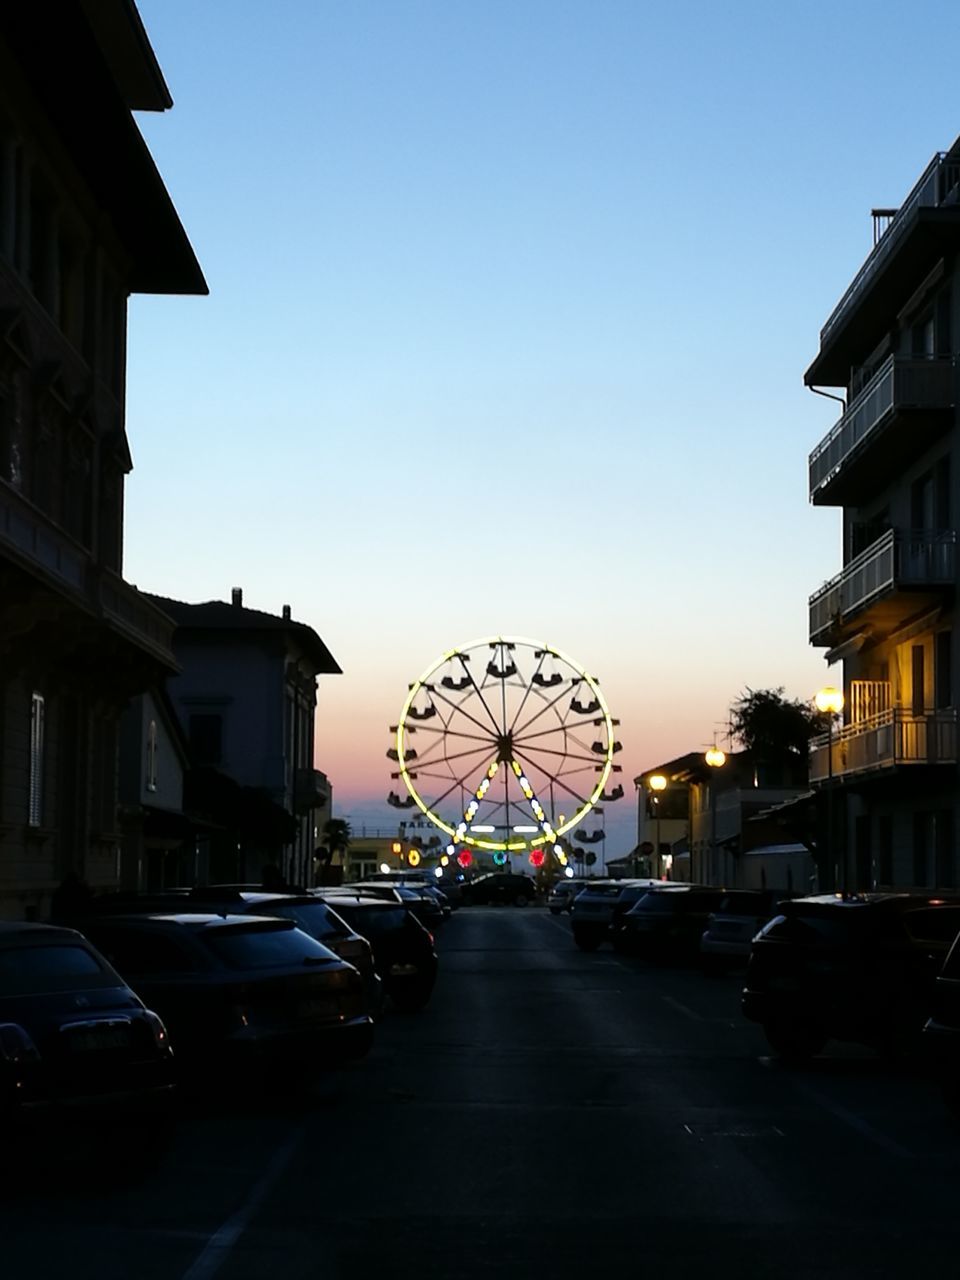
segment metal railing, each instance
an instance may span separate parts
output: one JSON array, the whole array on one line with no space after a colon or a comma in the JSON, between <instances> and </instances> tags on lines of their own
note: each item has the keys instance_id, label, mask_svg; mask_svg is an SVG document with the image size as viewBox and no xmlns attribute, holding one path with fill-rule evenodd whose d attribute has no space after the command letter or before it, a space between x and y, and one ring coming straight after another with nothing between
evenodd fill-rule
<instances>
[{"instance_id":1,"label":"metal railing","mask_svg":"<svg viewBox=\"0 0 960 1280\"><path fill-rule=\"evenodd\" d=\"M132 639L142 648L149 650L173 670L179 669L173 656L172 643L175 624L160 608L141 594L134 586L112 571L102 570L99 577L99 602L105 619Z\"/></svg>"},{"instance_id":2,"label":"metal railing","mask_svg":"<svg viewBox=\"0 0 960 1280\"><path fill-rule=\"evenodd\" d=\"M950 408L955 402L954 360L950 357L919 359L891 355L850 404L844 414L809 456L809 490L811 499L833 478L857 447L875 431L894 410L908 407L923 408Z\"/></svg>"},{"instance_id":3,"label":"metal railing","mask_svg":"<svg viewBox=\"0 0 960 1280\"><path fill-rule=\"evenodd\" d=\"M867 607L875 599L899 588L952 585L956 579L956 531L903 530L890 529L849 563L841 572L809 598L809 634L812 641L831 627L838 618L846 619Z\"/></svg>"},{"instance_id":4,"label":"metal railing","mask_svg":"<svg viewBox=\"0 0 960 1280\"><path fill-rule=\"evenodd\" d=\"M811 740L809 751L809 778L811 783L823 782L831 776L839 777L897 766L957 764L957 712L953 708L916 714L901 708L890 708L862 722L845 726L833 735L825 734Z\"/></svg>"},{"instance_id":5,"label":"metal railing","mask_svg":"<svg viewBox=\"0 0 960 1280\"><path fill-rule=\"evenodd\" d=\"M960 167L956 158L940 151L934 156L844 293L821 330L820 337L822 347L872 277L903 235L913 211L921 207L938 207L951 198L955 199L957 182L960 177Z\"/></svg>"}]
</instances>

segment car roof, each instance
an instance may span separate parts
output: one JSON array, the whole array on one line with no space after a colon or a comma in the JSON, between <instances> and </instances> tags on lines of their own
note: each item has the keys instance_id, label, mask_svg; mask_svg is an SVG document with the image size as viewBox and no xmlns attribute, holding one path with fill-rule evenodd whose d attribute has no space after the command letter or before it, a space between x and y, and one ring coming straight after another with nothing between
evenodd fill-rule
<instances>
[{"instance_id":1,"label":"car roof","mask_svg":"<svg viewBox=\"0 0 960 1280\"><path fill-rule=\"evenodd\" d=\"M60 926L28 921L0 921L0 942L16 941L43 942L85 940L77 930Z\"/></svg>"},{"instance_id":2,"label":"car roof","mask_svg":"<svg viewBox=\"0 0 960 1280\"><path fill-rule=\"evenodd\" d=\"M92 917L85 924L97 925L102 922L108 925L121 924L141 925L146 923L197 932L206 929L241 928L259 925L287 929L295 927L292 921L277 917L245 914L222 914L207 912L145 912Z\"/></svg>"},{"instance_id":3,"label":"car roof","mask_svg":"<svg viewBox=\"0 0 960 1280\"><path fill-rule=\"evenodd\" d=\"M860 910L870 907L890 910L960 905L960 896L954 895L949 896L888 892L866 892L862 893L845 893L822 894L784 900L784 905L792 910L801 910L807 907L831 909Z\"/></svg>"}]
</instances>

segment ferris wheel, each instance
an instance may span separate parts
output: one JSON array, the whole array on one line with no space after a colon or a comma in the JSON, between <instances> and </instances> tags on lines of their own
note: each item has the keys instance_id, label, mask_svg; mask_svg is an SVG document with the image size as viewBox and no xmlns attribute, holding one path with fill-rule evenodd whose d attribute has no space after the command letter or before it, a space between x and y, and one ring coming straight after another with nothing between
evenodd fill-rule
<instances>
[{"instance_id":1,"label":"ferris wheel","mask_svg":"<svg viewBox=\"0 0 960 1280\"><path fill-rule=\"evenodd\" d=\"M508 855L549 851L565 866L568 854L562 839L568 831L587 841L592 837L581 825L600 802L622 798L622 784L606 790L611 774L621 772L613 757L622 748L613 731L620 722L612 718L596 680L571 658L552 646L521 638L498 637L479 640L443 654L410 686L397 724L391 727L391 746L386 754L399 766L390 776L402 784L406 794L391 789L387 802L399 809L417 809L449 838L448 855L459 845L492 852L496 862Z\"/></svg>"}]
</instances>

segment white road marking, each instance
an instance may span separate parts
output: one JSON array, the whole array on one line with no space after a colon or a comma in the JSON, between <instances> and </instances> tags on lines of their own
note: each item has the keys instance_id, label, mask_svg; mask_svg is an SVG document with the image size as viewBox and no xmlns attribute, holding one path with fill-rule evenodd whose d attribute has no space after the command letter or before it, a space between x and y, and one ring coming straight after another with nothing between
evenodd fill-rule
<instances>
[{"instance_id":1,"label":"white road marking","mask_svg":"<svg viewBox=\"0 0 960 1280\"><path fill-rule=\"evenodd\" d=\"M221 1269L252 1218L289 1164L302 1139L302 1130L292 1134L274 1156L242 1205L209 1238L205 1247L183 1275L181 1280L208 1280Z\"/></svg>"}]
</instances>

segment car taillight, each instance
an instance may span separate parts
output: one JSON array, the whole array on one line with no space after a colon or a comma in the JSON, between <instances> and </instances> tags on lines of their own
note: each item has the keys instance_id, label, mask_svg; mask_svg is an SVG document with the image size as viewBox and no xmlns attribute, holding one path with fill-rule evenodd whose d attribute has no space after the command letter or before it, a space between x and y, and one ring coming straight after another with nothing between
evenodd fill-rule
<instances>
[{"instance_id":1,"label":"car taillight","mask_svg":"<svg viewBox=\"0 0 960 1280\"><path fill-rule=\"evenodd\" d=\"M145 1017L153 1035L154 1041L157 1048L166 1051L171 1051L170 1039L163 1021L157 1014L150 1010L145 1010Z\"/></svg>"},{"instance_id":2,"label":"car taillight","mask_svg":"<svg viewBox=\"0 0 960 1280\"><path fill-rule=\"evenodd\" d=\"M11 1023L0 1024L0 1059L16 1064L20 1064L40 1061L40 1055L33 1041L24 1028L17 1024Z\"/></svg>"}]
</instances>

